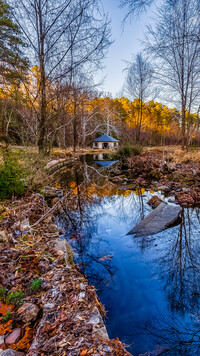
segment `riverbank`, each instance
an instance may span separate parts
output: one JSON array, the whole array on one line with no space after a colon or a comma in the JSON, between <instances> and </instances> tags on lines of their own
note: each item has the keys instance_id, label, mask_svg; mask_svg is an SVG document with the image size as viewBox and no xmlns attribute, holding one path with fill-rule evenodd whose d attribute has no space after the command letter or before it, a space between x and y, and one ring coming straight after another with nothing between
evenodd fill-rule
<instances>
[{"instance_id":1,"label":"riverbank","mask_svg":"<svg viewBox=\"0 0 200 356\"><path fill-rule=\"evenodd\" d=\"M174 202L184 207L192 207L200 204L200 153L195 151L195 152L184 153L179 150L163 150L154 148L154 150L145 150L141 155L128 157L124 159L123 165L126 169L123 173L118 169L117 174L113 170L113 177L110 178L113 183L120 184L125 189L133 190L145 188L152 191L161 191L168 195L173 196Z\"/></svg>"},{"instance_id":2,"label":"riverbank","mask_svg":"<svg viewBox=\"0 0 200 356\"><path fill-rule=\"evenodd\" d=\"M15 355L73 355L90 355L94 354L105 355L129 355L119 340L109 340L107 332L103 322L105 311L98 299L94 287L89 285L88 282L73 263L73 250L66 240L62 240L62 231L57 229L55 216L47 213L49 209L43 197L38 194L32 194L22 199L3 203L0 208L0 251L1 255L0 268L0 353L4 356L3 350L9 349L16 350ZM36 224L42 216L46 217Z\"/></svg>"}]
</instances>

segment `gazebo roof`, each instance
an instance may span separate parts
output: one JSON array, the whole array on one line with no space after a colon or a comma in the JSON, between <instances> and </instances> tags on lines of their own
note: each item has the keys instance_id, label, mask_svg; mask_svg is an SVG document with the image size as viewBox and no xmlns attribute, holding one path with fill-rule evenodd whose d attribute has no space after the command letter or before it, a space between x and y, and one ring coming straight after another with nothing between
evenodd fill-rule
<instances>
[{"instance_id":1,"label":"gazebo roof","mask_svg":"<svg viewBox=\"0 0 200 356\"><path fill-rule=\"evenodd\" d=\"M93 142L119 142L118 140L110 136L107 135L103 135L93 140Z\"/></svg>"}]
</instances>

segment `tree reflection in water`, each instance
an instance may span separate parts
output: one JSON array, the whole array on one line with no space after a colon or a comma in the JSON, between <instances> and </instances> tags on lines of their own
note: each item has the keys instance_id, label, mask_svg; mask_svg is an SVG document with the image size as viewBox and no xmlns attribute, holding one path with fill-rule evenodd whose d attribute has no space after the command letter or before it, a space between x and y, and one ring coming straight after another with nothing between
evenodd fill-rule
<instances>
[{"instance_id":1,"label":"tree reflection in water","mask_svg":"<svg viewBox=\"0 0 200 356\"><path fill-rule=\"evenodd\" d=\"M130 205L134 208L127 211L124 199L119 200L119 194L127 194L125 190L118 190L118 187L109 180L110 169L103 167L98 167L87 164L85 157L72 168L73 173L70 172L70 180L66 183L71 192L71 199L69 199L63 204L59 213L59 221L61 225L67 233L66 237L69 239L75 252L75 261L78 261L82 271L95 285L101 292L106 284L111 289L111 282L115 275L117 269L113 264L111 259L107 259L101 260L103 251L99 251L99 245L104 246L104 256L110 251L109 242L106 237L98 237L94 240L94 236L97 235L97 221L106 215L108 218L109 214L104 208L102 201L106 202L106 200L112 203L120 213L118 214L121 221L133 220L133 211L137 211L139 221L144 215L144 206L143 202L142 191L138 190L137 195L137 200L133 194L130 200ZM91 208L95 203L95 210Z\"/></svg>"},{"instance_id":2,"label":"tree reflection in water","mask_svg":"<svg viewBox=\"0 0 200 356\"><path fill-rule=\"evenodd\" d=\"M163 346L161 354L173 356L186 356L200 355L200 325L199 308L200 286L200 241L199 236L200 208L195 208L194 210L185 208L182 214L177 236L173 234L169 240L169 244L165 244L165 254L160 258L155 261L158 265L161 276L164 283L163 287L166 293L173 317L161 314L159 320L152 322L147 326L146 330L154 337L156 342ZM171 234L170 228L167 233Z\"/></svg>"},{"instance_id":3,"label":"tree reflection in water","mask_svg":"<svg viewBox=\"0 0 200 356\"><path fill-rule=\"evenodd\" d=\"M112 196L114 187L112 183L108 181L108 177L103 175L102 168L100 173L95 169L87 165L86 160L73 168L74 177L73 184L71 184L71 200L67 200L63 206L59 216L59 220L62 226L67 232L67 238L69 238L75 252L75 261L78 261L82 271L88 278L94 281L96 288L101 290L105 284L110 286L110 282L114 275L115 271L114 267L109 259L101 260L103 256L98 253L98 245L95 241L96 246L95 247L96 252L91 252L91 244L93 244L92 237L96 232L96 221L102 217L104 213L101 204L101 198L97 194L98 187L100 189L103 197L105 189L110 196ZM94 203L99 207L93 215L91 208ZM105 246L105 251L109 250L109 247L106 248L107 242L103 237L99 243L105 242ZM112 199L114 204L115 199L113 196Z\"/></svg>"}]
</instances>

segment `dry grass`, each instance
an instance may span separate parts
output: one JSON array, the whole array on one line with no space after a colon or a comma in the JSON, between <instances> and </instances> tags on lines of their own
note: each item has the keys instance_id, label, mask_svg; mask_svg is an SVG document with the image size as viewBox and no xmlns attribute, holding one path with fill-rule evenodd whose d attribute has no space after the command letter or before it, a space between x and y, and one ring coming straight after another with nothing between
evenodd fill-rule
<instances>
[{"instance_id":1,"label":"dry grass","mask_svg":"<svg viewBox=\"0 0 200 356\"><path fill-rule=\"evenodd\" d=\"M53 149L50 155L52 157L57 156L61 157L72 156L78 156L86 154L92 154L107 153L116 152L116 150L114 149L94 149L89 147L82 149L84 148L79 148L74 154L73 149L74 148L70 147L66 149L57 148L53 148Z\"/></svg>"},{"instance_id":2,"label":"dry grass","mask_svg":"<svg viewBox=\"0 0 200 356\"><path fill-rule=\"evenodd\" d=\"M180 150L176 150L172 157L174 162L179 163L184 163L195 162L200 163L200 152L199 150L195 150L187 152L183 152L180 148Z\"/></svg>"},{"instance_id":3,"label":"dry grass","mask_svg":"<svg viewBox=\"0 0 200 356\"><path fill-rule=\"evenodd\" d=\"M158 151L163 154L163 158L165 159L170 157L171 159L172 157L172 161L176 163L184 163L195 162L200 163L200 150L198 149L190 149L190 151L188 152L182 150L181 147L182 146L162 146L164 147L159 146L157 147L150 147L146 148L146 151L149 152Z\"/></svg>"},{"instance_id":4,"label":"dry grass","mask_svg":"<svg viewBox=\"0 0 200 356\"><path fill-rule=\"evenodd\" d=\"M94 149L90 147L82 148L77 148L76 152L74 154L73 149L73 147L69 147L65 149L55 147L51 150L50 155L51 158L55 159L55 156L59 156L60 158L68 156L74 156L72 155L78 156L84 154L92 154L105 153L116 152L116 149ZM38 149L37 147L19 146L12 146L10 147L13 152L24 152L28 153L32 155L37 155L38 157Z\"/></svg>"},{"instance_id":5,"label":"dry grass","mask_svg":"<svg viewBox=\"0 0 200 356\"><path fill-rule=\"evenodd\" d=\"M41 171L48 161L61 158L65 158L74 156L77 157L81 155L88 154L111 153L117 151L113 149L104 150L94 149L89 147L82 149L83 148L77 149L76 153L73 152L73 146L66 149L57 148L53 148L51 152L49 157L43 158L38 155L38 151L37 147L12 146L11 149L19 158L20 163L22 164L25 170L31 171L32 174L40 175ZM143 151L149 152L153 152L162 154L164 160L170 157L172 158L173 162L180 163L195 162L200 163L200 150L196 149L185 152L182 151L181 146L157 146L155 147L145 147ZM3 159L1 149L0 152L0 164L3 164ZM38 179L42 178L41 175ZM37 172L40 171L40 173Z\"/></svg>"}]
</instances>

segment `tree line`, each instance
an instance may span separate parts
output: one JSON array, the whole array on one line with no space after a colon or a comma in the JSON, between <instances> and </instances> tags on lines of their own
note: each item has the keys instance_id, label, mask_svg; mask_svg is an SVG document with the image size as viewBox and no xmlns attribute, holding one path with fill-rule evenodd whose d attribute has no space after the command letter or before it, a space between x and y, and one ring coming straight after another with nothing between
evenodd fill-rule
<instances>
[{"instance_id":1,"label":"tree line","mask_svg":"<svg viewBox=\"0 0 200 356\"><path fill-rule=\"evenodd\" d=\"M126 141L144 142L148 144L173 143L181 143L183 148L188 148L191 143L199 141L200 54L200 5L198 0L164 0L157 12L153 27L148 27L143 51L132 58L125 69L124 97L112 99L99 94L93 79L95 72L102 68L102 62L112 42L109 18L105 13L100 0L60 0L56 2L52 0L0 0L0 136L7 144L12 143L38 146L40 152L47 153L53 145L64 147L73 146L74 152L78 146L86 147L97 134L107 133ZM121 6L127 6L127 16L136 15L152 4L154 0L121 0ZM160 104L155 98L168 99L169 105Z\"/></svg>"},{"instance_id":2,"label":"tree line","mask_svg":"<svg viewBox=\"0 0 200 356\"><path fill-rule=\"evenodd\" d=\"M147 30L143 54L145 57L142 61L140 55L136 57L135 62L129 65L129 75L131 72L132 66L136 65L136 71L138 80L140 97L146 92L151 83L150 78L154 77L154 83L160 88L163 97L167 98L169 102L174 103L181 113L180 123L181 127L182 147L187 149L190 142L191 129L190 128L190 120L187 120L187 115L195 112L199 113L200 85L200 5L199 0L163 0L156 12L156 18L153 26L149 26ZM157 0L121 0L121 6L126 6L128 10L127 16L137 15ZM146 62L148 58L148 63L153 63L153 69ZM127 77L128 85L130 81Z\"/></svg>"}]
</instances>

